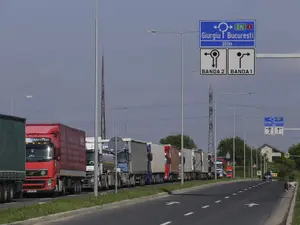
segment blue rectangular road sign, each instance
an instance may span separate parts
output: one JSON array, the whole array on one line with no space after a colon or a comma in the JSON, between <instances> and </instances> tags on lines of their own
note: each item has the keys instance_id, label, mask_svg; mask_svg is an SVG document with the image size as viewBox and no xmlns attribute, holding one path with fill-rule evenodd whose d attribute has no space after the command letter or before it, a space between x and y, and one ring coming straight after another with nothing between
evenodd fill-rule
<instances>
[{"instance_id":1,"label":"blue rectangular road sign","mask_svg":"<svg viewBox=\"0 0 300 225\"><path fill-rule=\"evenodd\" d=\"M282 117L274 117L274 125L277 127L283 127L284 125L284 118Z\"/></svg>"},{"instance_id":2,"label":"blue rectangular road sign","mask_svg":"<svg viewBox=\"0 0 300 225\"><path fill-rule=\"evenodd\" d=\"M276 127L283 127L284 125L284 118L282 117L265 117L264 120L264 126L267 127L275 126Z\"/></svg>"},{"instance_id":3,"label":"blue rectangular road sign","mask_svg":"<svg viewBox=\"0 0 300 225\"><path fill-rule=\"evenodd\" d=\"M199 42L199 47L255 47L255 37L256 33L255 20L248 20L244 21L199 21L199 29L200 33Z\"/></svg>"}]
</instances>

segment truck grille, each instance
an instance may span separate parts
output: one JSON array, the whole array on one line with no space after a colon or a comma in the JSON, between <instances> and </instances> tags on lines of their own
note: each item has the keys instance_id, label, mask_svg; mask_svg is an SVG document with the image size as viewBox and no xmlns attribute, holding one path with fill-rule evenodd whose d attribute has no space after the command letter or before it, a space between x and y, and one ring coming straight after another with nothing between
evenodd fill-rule
<instances>
[{"instance_id":1,"label":"truck grille","mask_svg":"<svg viewBox=\"0 0 300 225\"><path fill-rule=\"evenodd\" d=\"M44 169L40 169L42 170L26 170L26 176L47 176L48 174L48 170Z\"/></svg>"},{"instance_id":2,"label":"truck grille","mask_svg":"<svg viewBox=\"0 0 300 225\"><path fill-rule=\"evenodd\" d=\"M23 187L25 189L41 189L45 188L46 184L46 181L44 180L26 180L25 182L24 180Z\"/></svg>"}]
</instances>

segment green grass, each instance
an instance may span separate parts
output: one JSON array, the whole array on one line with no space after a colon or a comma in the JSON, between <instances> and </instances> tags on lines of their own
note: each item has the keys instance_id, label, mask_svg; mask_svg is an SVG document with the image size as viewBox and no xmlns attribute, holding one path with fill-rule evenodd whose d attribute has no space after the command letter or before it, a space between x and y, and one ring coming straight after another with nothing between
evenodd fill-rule
<instances>
[{"instance_id":1,"label":"green grass","mask_svg":"<svg viewBox=\"0 0 300 225\"><path fill-rule=\"evenodd\" d=\"M220 179L216 181L215 180L201 181L194 181L186 182L182 185L177 183L175 184L169 184L158 186L153 186L137 187L133 189L128 189L120 190L117 194L111 193L97 197L90 195L77 196L72 198L67 198L59 199L40 205L25 206L18 208L12 208L0 210L0 224L7 223L29 219L48 215L63 212L84 208L106 204L119 201L153 195L160 193L173 191L179 189L192 187L196 186L200 186L204 184L213 183L224 181L229 181L229 179Z\"/></svg>"},{"instance_id":2,"label":"green grass","mask_svg":"<svg viewBox=\"0 0 300 225\"><path fill-rule=\"evenodd\" d=\"M296 200L295 205L295 206L293 214L292 225L300 225L300 188L298 187ZM300 183L300 172L296 172L296 179L298 182L299 185Z\"/></svg>"}]
</instances>

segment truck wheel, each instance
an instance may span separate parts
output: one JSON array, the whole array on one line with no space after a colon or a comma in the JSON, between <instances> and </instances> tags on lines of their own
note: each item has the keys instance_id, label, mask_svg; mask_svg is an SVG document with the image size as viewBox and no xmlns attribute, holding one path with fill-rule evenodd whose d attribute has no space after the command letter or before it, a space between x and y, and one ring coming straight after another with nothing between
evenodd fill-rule
<instances>
[{"instance_id":1,"label":"truck wheel","mask_svg":"<svg viewBox=\"0 0 300 225\"><path fill-rule=\"evenodd\" d=\"M62 190L61 195L64 196L66 195L66 188L64 183L62 183Z\"/></svg>"},{"instance_id":2,"label":"truck wheel","mask_svg":"<svg viewBox=\"0 0 300 225\"><path fill-rule=\"evenodd\" d=\"M19 192L14 192L14 197L12 198L17 199L23 199L23 192L21 191Z\"/></svg>"},{"instance_id":3,"label":"truck wheel","mask_svg":"<svg viewBox=\"0 0 300 225\"><path fill-rule=\"evenodd\" d=\"M8 201L11 202L13 200L14 196L14 191L13 187L9 186L8 187Z\"/></svg>"},{"instance_id":4,"label":"truck wheel","mask_svg":"<svg viewBox=\"0 0 300 225\"><path fill-rule=\"evenodd\" d=\"M9 191L7 186L4 186L4 192L3 199L5 203L9 201Z\"/></svg>"},{"instance_id":5,"label":"truck wheel","mask_svg":"<svg viewBox=\"0 0 300 225\"><path fill-rule=\"evenodd\" d=\"M4 195L4 187L1 183L0 185L0 203L3 203L4 201L3 197Z\"/></svg>"},{"instance_id":6,"label":"truck wheel","mask_svg":"<svg viewBox=\"0 0 300 225\"><path fill-rule=\"evenodd\" d=\"M82 183L78 182L78 194L81 194L82 191L81 184Z\"/></svg>"}]
</instances>

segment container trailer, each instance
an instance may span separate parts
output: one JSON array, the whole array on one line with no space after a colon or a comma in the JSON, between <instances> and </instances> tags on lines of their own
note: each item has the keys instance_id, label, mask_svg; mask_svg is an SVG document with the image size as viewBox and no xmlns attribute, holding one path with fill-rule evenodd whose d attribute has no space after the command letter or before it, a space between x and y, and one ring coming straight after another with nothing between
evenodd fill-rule
<instances>
[{"instance_id":1,"label":"container trailer","mask_svg":"<svg viewBox=\"0 0 300 225\"><path fill-rule=\"evenodd\" d=\"M10 202L14 198L22 198L22 185L25 179L25 153L26 149L25 142L25 119L11 116L0 115L0 178L0 202L3 203Z\"/></svg>"},{"instance_id":2,"label":"container trailer","mask_svg":"<svg viewBox=\"0 0 300 225\"><path fill-rule=\"evenodd\" d=\"M85 132L62 124L26 124L26 179L23 185L23 193L49 193L56 197L59 193L63 195L69 192L75 194L81 193L82 189L81 181L86 175L86 161L85 138Z\"/></svg>"},{"instance_id":3,"label":"container trailer","mask_svg":"<svg viewBox=\"0 0 300 225\"><path fill-rule=\"evenodd\" d=\"M150 184L163 183L164 181L165 174L166 164L167 163L165 155L165 146L160 144L147 143L147 150L148 158L151 158L148 162L147 182L147 184Z\"/></svg>"},{"instance_id":4,"label":"container trailer","mask_svg":"<svg viewBox=\"0 0 300 225\"><path fill-rule=\"evenodd\" d=\"M195 179L194 163L193 164L194 159L193 154L194 150L190 149L183 148L184 166L184 180L191 180Z\"/></svg>"}]
</instances>

